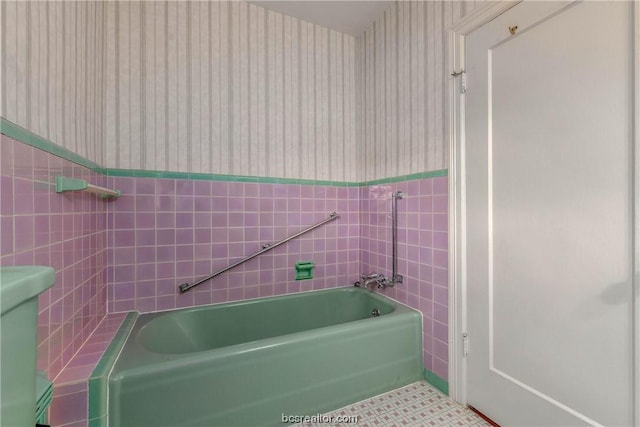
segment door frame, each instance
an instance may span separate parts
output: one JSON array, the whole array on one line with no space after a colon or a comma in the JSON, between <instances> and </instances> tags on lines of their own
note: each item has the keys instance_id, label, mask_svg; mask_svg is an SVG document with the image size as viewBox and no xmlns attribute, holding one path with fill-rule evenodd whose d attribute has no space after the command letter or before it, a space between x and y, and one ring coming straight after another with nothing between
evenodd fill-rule
<instances>
[{"instance_id":1,"label":"door frame","mask_svg":"<svg viewBox=\"0 0 640 427\"><path fill-rule=\"evenodd\" d=\"M464 354L463 335L467 328L466 268L464 254L466 250L465 209L466 197L464 184L465 172L464 155L465 147L464 122L465 118L465 100L461 88L461 76L451 76L448 83L449 109L449 147L450 151L449 178L449 353L449 393L451 398L463 404L467 404L466 361ZM518 4L521 0L513 1L493 1L477 8L453 25L448 32L447 62L451 73L457 73L465 70L465 43L467 35ZM633 79L633 155L630 160L633 173L631 191L636 194L640 194L640 2L633 2ZM633 212L634 232L632 245L634 265L632 274L633 354L635 361L640 360L640 197L633 198ZM633 367L634 387L634 402L640 401L640 366L636 362ZM640 426L640 404L634 408L634 425ZM468 344L470 352L473 346L471 337Z\"/></svg>"}]
</instances>

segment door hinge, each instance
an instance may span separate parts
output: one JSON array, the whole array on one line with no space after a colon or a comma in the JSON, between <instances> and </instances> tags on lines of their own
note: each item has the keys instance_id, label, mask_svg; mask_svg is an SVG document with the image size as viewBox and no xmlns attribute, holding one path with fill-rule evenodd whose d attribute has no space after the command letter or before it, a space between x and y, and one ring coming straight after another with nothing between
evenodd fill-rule
<instances>
[{"instance_id":1,"label":"door hinge","mask_svg":"<svg viewBox=\"0 0 640 427\"><path fill-rule=\"evenodd\" d=\"M469 352L469 341L468 332L467 334L466 332L462 334L463 346L463 356L467 356Z\"/></svg>"},{"instance_id":2,"label":"door hinge","mask_svg":"<svg viewBox=\"0 0 640 427\"><path fill-rule=\"evenodd\" d=\"M455 78L460 76L460 91L462 94L467 93L467 79L465 70L461 70L457 72L455 71L451 73L451 76Z\"/></svg>"}]
</instances>

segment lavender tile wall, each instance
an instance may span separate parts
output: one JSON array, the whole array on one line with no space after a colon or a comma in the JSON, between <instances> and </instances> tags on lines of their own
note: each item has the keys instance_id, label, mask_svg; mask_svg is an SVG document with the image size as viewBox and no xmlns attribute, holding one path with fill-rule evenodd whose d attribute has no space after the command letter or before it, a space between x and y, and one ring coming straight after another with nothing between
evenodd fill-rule
<instances>
[{"instance_id":1,"label":"lavender tile wall","mask_svg":"<svg viewBox=\"0 0 640 427\"><path fill-rule=\"evenodd\" d=\"M0 265L38 264L51 265L56 269L56 285L40 297L38 364L54 379L108 311L113 312L133 310L145 312L348 285L362 273L375 272L391 274L391 192L401 190L408 196L399 202L399 269L406 283L385 291L388 295L421 311L424 319L424 366L447 380L448 326L447 178L436 178L357 188L162 179L104 177L82 167L3 136L0 157ZM206 275L260 249L262 244L278 240L324 218L335 209L341 218L184 294L177 293L177 285ZM85 193L56 194L50 183L57 174L83 178L95 183L120 189L124 196L114 201L106 201ZM294 262L311 259L316 263L314 280L294 281Z\"/></svg>"},{"instance_id":2,"label":"lavender tile wall","mask_svg":"<svg viewBox=\"0 0 640 427\"><path fill-rule=\"evenodd\" d=\"M106 207L108 203L97 197L84 193L56 194L53 183L56 175L83 178L100 185L105 181L103 177L87 169L2 135L0 149L0 266L39 264L53 266L56 271L56 284L39 297L38 331L39 335L38 356L38 367L47 372L49 378L54 379L95 328L106 312Z\"/></svg>"},{"instance_id":3,"label":"lavender tile wall","mask_svg":"<svg viewBox=\"0 0 640 427\"><path fill-rule=\"evenodd\" d=\"M209 181L113 177L108 184L123 191L123 196L110 205L109 220L108 312L135 310L146 312L349 285L359 275L359 188ZM180 283L191 282L261 249L262 244L275 242L327 217L331 211L338 211L340 218L297 239L279 247L183 294L176 292ZM295 261L314 260L314 280L295 281Z\"/></svg>"},{"instance_id":4,"label":"lavender tile wall","mask_svg":"<svg viewBox=\"0 0 640 427\"><path fill-rule=\"evenodd\" d=\"M398 271L404 278L404 283L383 291L389 296L423 312L423 351L425 367L444 379L448 379L448 194L447 177L438 177L390 184L365 187L360 188L360 219L361 225L360 251L362 273L376 272L391 276L391 193L397 191L404 191L407 197L398 201Z\"/></svg>"}]
</instances>

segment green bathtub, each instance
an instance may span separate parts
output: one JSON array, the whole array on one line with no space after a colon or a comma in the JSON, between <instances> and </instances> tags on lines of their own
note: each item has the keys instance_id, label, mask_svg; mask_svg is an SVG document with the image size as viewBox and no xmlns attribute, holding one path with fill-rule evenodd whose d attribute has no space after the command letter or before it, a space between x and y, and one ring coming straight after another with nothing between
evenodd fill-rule
<instances>
[{"instance_id":1,"label":"green bathtub","mask_svg":"<svg viewBox=\"0 0 640 427\"><path fill-rule=\"evenodd\" d=\"M420 313L377 294L360 288L350 287L140 315L109 377L109 425L114 427L171 426L282 426L282 415L311 415L328 411L419 380L422 376L422 341ZM373 309L379 310L380 316L372 317Z\"/></svg>"}]
</instances>

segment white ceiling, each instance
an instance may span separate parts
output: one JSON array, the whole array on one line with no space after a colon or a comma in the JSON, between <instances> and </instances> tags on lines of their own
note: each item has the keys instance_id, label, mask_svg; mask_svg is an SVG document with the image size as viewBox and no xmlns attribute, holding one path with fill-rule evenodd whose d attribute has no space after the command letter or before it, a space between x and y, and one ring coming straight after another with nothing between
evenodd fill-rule
<instances>
[{"instance_id":1,"label":"white ceiling","mask_svg":"<svg viewBox=\"0 0 640 427\"><path fill-rule=\"evenodd\" d=\"M284 1L261 0L250 0L249 3L291 16L326 27L355 36L359 36L372 26L373 22L389 7L396 2L383 0L375 1L328 0L326 1L308 0Z\"/></svg>"}]
</instances>

